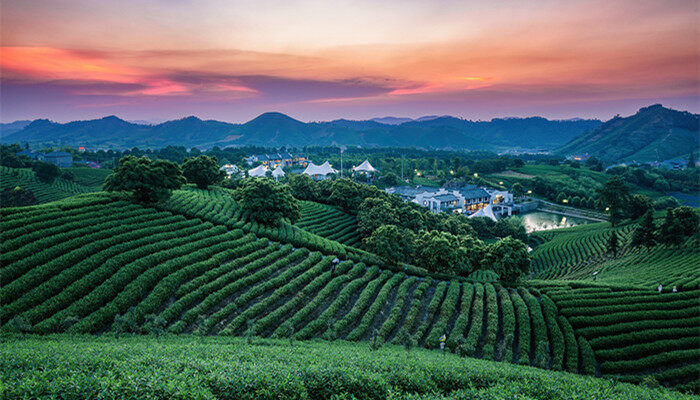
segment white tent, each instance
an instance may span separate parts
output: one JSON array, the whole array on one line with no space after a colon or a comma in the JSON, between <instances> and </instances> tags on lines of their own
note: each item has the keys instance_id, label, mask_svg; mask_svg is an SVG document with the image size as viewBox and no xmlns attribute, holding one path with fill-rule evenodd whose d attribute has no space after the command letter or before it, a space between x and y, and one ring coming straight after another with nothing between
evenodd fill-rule
<instances>
[{"instance_id":1,"label":"white tent","mask_svg":"<svg viewBox=\"0 0 700 400\"><path fill-rule=\"evenodd\" d=\"M331 167L328 160L321 165L316 165L312 163L309 163L305 170L301 173L308 175L312 177L318 178L325 179L327 175L332 173L334 174L338 172L338 171Z\"/></svg>"},{"instance_id":2,"label":"white tent","mask_svg":"<svg viewBox=\"0 0 700 400\"><path fill-rule=\"evenodd\" d=\"M376 169L371 165L367 159L364 162L359 165L355 167L353 167L353 171L358 172L371 173L376 172Z\"/></svg>"},{"instance_id":3,"label":"white tent","mask_svg":"<svg viewBox=\"0 0 700 400\"><path fill-rule=\"evenodd\" d=\"M248 175L251 177L265 177L267 172L269 171L269 167L262 165L259 166L250 170L248 170Z\"/></svg>"},{"instance_id":4,"label":"white tent","mask_svg":"<svg viewBox=\"0 0 700 400\"><path fill-rule=\"evenodd\" d=\"M494 221L498 220L497 219L492 209L492 205L489 204L468 217L469 218L480 217L484 217L492 219Z\"/></svg>"},{"instance_id":5,"label":"white tent","mask_svg":"<svg viewBox=\"0 0 700 400\"><path fill-rule=\"evenodd\" d=\"M272 171L272 176L276 179L280 178L285 176L285 173L279 165L275 170Z\"/></svg>"}]
</instances>

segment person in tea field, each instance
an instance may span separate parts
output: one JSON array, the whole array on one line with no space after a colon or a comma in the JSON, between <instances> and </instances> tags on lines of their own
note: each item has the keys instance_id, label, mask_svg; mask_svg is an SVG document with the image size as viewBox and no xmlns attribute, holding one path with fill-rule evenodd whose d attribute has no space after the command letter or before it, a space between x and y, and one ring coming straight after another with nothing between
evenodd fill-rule
<instances>
[{"instance_id":1,"label":"person in tea field","mask_svg":"<svg viewBox=\"0 0 700 400\"><path fill-rule=\"evenodd\" d=\"M661 283L660 285L659 283L658 289L659 293L662 293L663 288Z\"/></svg>"},{"instance_id":2,"label":"person in tea field","mask_svg":"<svg viewBox=\"0 0 700 400\"><path fill-rule=\"evenodd\" d=\"M440 349L444 351L446 340L446 336L447 335L443 334L440 339Z\"/></svg>"}]
</instances>

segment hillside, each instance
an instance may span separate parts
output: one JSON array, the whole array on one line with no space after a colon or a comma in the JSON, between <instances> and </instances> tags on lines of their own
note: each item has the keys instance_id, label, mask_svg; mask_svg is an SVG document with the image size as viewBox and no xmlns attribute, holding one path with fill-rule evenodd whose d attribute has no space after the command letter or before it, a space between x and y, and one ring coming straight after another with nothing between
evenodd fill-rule
<instances>
[{"instance_id":1,"label":"hillside","mask_svg":"<svg viewBox=\"0 0 700 400\"><path fill-rule=\"evenodd\" d=\"M122 196L100 192L33 207L2 209L0 256L0 329L46 334L55 332L84 333L152 332L158 328L170 333L235 336L362 341L375 336L385 342L401 344L409 340L422 347L437 348L439 337L446 333L448 350L477 358L586 374L626 375L614 362L638 363L636 374L652 374L660 384L698 392L697 359L689 358L698 346L687 336L696 329L695 319L683 319L686 312L695 313L697 290L674 295L623 286L609 287L588 283L571 284L560 282L538 284L540 290L523 287L509 290L496 284L437 279L417 270L388 269L370 254L287 224L272 228L251 223L222 188L205 191L191 189L176 191L170 200L154 208L127 202ZM633 313L626 319L654 331L634 340L634 348L628 340L600 338L625 332L619 320L602 316L622 310L639 296L648 296L644 304L654 310L667 310L660 318L645 312ZM603 333L592 336L580 330L577 314L570 314L562 299L588 299L591 293L606 294L609 310L592 305ZM313 223L313 215L332 213L333 209L306 203L301 225L312 231L321 225ZM670 341L679 354L666 360L666 347L657 347L658 340ZM670 324L685 327L683 333L659 329ZM353 222L341 214L337 214L339 226ZM337 256L343 261L331 272L331 260ZM602 364L599 357L612 365Z\"/></svg>"},{"instance_id":2,"label":"hillside","mask_svg":"<svg viewBox=\"0 0 700 400\"><path fill-rule=\"evenodd\" d=\"M581 154L588 154L609 162L626 162L661 161L679 157L686 158L691 150L697 151L700 145L700 115L673 110L658 104L640 109L636 114L625 118L617 117L606 122L593 131L579 136L555 151L560 155Z\"/></svg>"},{"instance_id":3,"label":"hillside","mask_svg":"<svg viewBox=\"0 0 700 400\"><path fill-rule=\"evenodd\" d=\"M374 121L356 121L342 120L305 123L280 113L269 112L243 124L234 124L217 121L203 121L194 116L155 125L130 123L113 116L87 121L75 121L62 124L43 119L33 121L22 128L2 135L0 139L3 143L29 143L35 145L72 146L126 148L137 147L155 148L170 145L209 147L215 146L248 145L280 146L335 145L388 146L465 149L495 149L500 147L553 148L584 132L591 130L600 124L599 120L552 121L541 118L522 118L494 119L490 121L472 121L449 117L438 117L408 121L400 124L385 124Z\"/></svg>"},{"instance_id":4,"label":"hillside","mask_svg":"<svg viewBox=\"0 0 700 400\"><path fill-rule=\"evenodd\" d=\"M64 171L70 171L74 176L74 180L72 181L61 178L56 178L52 183L45 183L38 180L35 173L28 169L19 169L0 166L0 190L11 189L18 187L32 193L39 204L58 200L78 194L87 193L101 190L102 183L111 170L93 170L85 168L72 168L64 169Z\"/></svg>"}]
</instances>

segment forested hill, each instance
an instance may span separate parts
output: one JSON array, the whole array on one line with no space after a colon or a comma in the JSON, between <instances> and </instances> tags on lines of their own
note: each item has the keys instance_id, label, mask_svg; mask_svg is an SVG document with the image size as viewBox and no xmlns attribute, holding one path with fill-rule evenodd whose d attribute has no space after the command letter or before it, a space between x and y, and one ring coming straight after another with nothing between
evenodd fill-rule
<instances>
[{"instance_id":1,"label":"forested hill","mask_svg":"<svg viewBox=\"0 0 700 400\"><path fill-rule=\"evenodd\" d=\"M397 125L382 123L370 120L363 121L338 120L327 122L302 122L280 113L265 113L244 124L236 124L190 117L154 125L131 123L114 116L93 120L71 122L63 124L43 119L33 121L20 130L2 135L1 141L5 143L28 143L38 145L61 145L118 148L145 147L163 147L169 145L178 145L204 147L238 145L293 146L316 145L411 146L426 148L477 149L491 150L501 147L519 147L533 149L552 149L585 132L591 131L602 123L598 120L548 120L540 117L495 119L488 121L473 121L447 116L409 121Z\"/></svg>"},{"instance_id":2,"label":"forested hill","mask_svg":"<svg viewBox=\"0 0 700 400\"><path fill-rule=\"evenodd\" d=\"M635 114L626 118L616 117L606 122L590 133L584 134L572 140L556 151L562 155L577 154L588 154L609 162L650 161L661 161L681 157L686 158L692 149L698 149L700 134L700 115L666 108L659 104L642 108Z\"/></svg>"}]
</instances>

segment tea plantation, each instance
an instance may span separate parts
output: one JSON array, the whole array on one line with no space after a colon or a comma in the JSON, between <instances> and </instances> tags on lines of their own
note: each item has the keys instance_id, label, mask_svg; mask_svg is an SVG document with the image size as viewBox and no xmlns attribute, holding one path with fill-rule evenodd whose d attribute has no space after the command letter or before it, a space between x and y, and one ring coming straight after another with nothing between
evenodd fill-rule
<instances>
[{"instance_id":1,"label":"tea plantation","mask_svg":"<svg viewBox=\"0 0 700 400\"><path fill-rule=\"evenodd\" d=\"M97 192L37 206L0 209L0 331L63 335L22 339L10 335L0 344L3 390L11 398L31 397L35 392L69 398L119 397L228 398L346 398L512 398L515 393L526 398L684 398L678 393L647 388L660 385L698 394L700 293L697 289L698 275L691 248L642 250L625 249L617 260L604 260L600 246L605 229L571 229L544 236L534 253L536 277L558 280L539 280L515 289L503 288L487 273L474 274L474 279L447 279L417 267L385 265L379 258L359 248L354 218L332 207L305 201L300 221L267 228L252 221L223 188L188 189L175 191L169 200L154 206L139 205L120 195ZM660 294L652 290L653 273L634 282L631 270L605 282L562 281L560 277L586 270L585 260L601 258L607 275L631 269L622 260L640 265L667 265L668 282L678 283L682 292ZM370 353L368 343L376 350L383 343L437 349L444 334L447 354L389 346ZM638 387L540 369L608 377L647 385ZM128 333L185 335L160 339L123 335ZM677 254L687 261L672 264ZM235 335L257 343L252 347ZM624 235L630 227L616 227ZM502 362L496 364L464 357Z\"/></svg>"},{"instance_id":2,"label":"tea plantation","mask_svg":"<svg viewBox=\"0 0 700 400\"><path fill-rule=\"evenodd\" d=\"M695 398L680 393L558 372L459 357L454 355L419 349L407 351L397 346L385 346L374 351L365 343L290 342L286 340L254 339L250 344L240 338L137 337L50 336L46 337L8 338L0 343L0 390L4 398L55 398L84 399L107 398L150 399L156 398L179 399L365 399L369 400L392 399L536 399L547 400L568 399L670 400Z\"/></svg>"}]
</instances>

